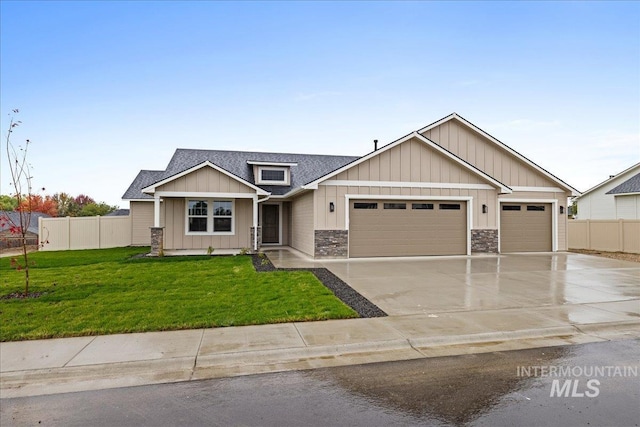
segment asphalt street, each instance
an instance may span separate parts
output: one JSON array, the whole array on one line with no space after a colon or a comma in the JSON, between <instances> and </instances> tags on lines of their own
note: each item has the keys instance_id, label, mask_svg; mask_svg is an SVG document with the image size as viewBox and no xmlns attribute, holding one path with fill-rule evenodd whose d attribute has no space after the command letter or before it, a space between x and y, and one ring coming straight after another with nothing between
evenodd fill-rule
<instances>
[{"instance_id":1,"label":"asphalt street","mask_svg":"<svg viewBox=\"0 0 640 427\"><path fill-rule=\"evenodd\" d=\"M178 383L9 399L1 400L0 421L1 426L28 425L160 426L164 425L347 426L431 425L508 426L636 426L640 425L640 379L638 375L640 356L640 340L609 342L392 362Z\"/></svg>"}]
</instances>

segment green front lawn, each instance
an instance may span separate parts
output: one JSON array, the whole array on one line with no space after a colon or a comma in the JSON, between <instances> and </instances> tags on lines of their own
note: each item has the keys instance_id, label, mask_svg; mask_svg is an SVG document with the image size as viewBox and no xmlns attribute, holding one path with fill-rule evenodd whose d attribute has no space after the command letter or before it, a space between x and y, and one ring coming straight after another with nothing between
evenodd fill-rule
<instances>
[{"instance_id":1,"label":"green front lawn","mask_svg":"<svg viewBox=\"0 0 640 427\"><path fill-rule=\"evenodd\" d=\"M45 292L40 297L27 299L0 299L0 341L10 341L45 338L258 324L357 317L356 313L339 300L308 271L279 271L263 273L256 273L249 256L216 256L148 258L132 258L132 256L148 252L148 248L117 248L113 249L33 253L30 257L36 264L30 269L31 280L30 292ZM8 258L0 258L0 296L24 290L24 274L11 268Z\"/></svg>"}]
</instances>

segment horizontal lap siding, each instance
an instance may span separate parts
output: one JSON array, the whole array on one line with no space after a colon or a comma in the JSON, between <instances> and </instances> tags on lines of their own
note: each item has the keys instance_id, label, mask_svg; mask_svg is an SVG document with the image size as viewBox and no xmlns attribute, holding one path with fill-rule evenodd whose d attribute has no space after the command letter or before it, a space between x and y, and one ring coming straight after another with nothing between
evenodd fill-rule
<instances>
[{"instance_id":1,"label":"horizontal lap siding","mask_svg":"<svg viewBox=\"0 0 640 427\"><path fill-rule=\"evenodd\" d=\"M252 226L252 200L248 199L236 199L234 217L235 222L234 235L186 235L185 210L185 200L180 198L166 198L163 204L167 220L165 226L164 248L169 250L174 249L206 249L210 246L215 249L237 249L250 247L250 229Z\"/></svg>"},{"instance_id":2,"label":"horizontal lap siding","mask_svg":"<svg viewBox=\"0 0 640 427\"><path fill-rule=\"evenodd\" d=\"M290 243L292 247L310 255L314 255L314 222L313 215L314 197L312 193L308 193L291 201L291 232Z\"/></svg>"}]
</instances>

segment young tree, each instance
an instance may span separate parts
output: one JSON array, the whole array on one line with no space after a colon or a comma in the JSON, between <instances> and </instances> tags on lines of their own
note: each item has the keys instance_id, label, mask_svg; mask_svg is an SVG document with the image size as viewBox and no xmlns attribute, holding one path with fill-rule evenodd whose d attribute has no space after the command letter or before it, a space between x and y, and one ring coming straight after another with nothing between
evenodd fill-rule
<instances>
[{"instance_id":1,"label":"young tree","mask_svg":"<svg viewBox=\"0 0 640 427\"><path fill-rule=\"evenodd\" d=\"M95 200L89 196L82 194L75 198L75 201L79 208L79 210L81 210L87 205L91 203L95 203Z\"/></svg>"},{"instance_id":2,"label":"young tree","mask_svg":"<svg viewBox=\"0 0 640 427\"><path fill-rule=\"evenodd\" d=\"M25 279L25 297L29 296L29 262L27 236L29 225L30 227L33 208L32 204L33 200L31 167L27 160L28 149L30 142L27 138L23 146L15 147L10 139L15 128L19 126L21 122L14 119L14 116L19 113L19 110L13 109L6 137L6 152L11 181L19 209L15 219L5 214L0 220L6 223L11 233L17 236L21 244L22 256L22 262L16 258L12 258L11 263L18 271L24 271Z\"/></svg>"}]
</instances>

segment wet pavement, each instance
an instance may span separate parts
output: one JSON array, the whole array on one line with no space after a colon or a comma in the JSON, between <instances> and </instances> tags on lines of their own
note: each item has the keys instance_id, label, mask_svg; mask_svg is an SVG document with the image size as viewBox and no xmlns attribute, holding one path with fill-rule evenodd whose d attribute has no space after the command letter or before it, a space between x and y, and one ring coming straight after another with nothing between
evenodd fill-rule
<instances>
[{"instance_id":1,"label":"wet pavement","mask_svg":"<svg viewBox=\"0 0 640 427\"><path fill-rule=\"evenodd\" d=\"M1 400L0 425L105 425L159 425L360 426L421 425L489 426L576 426L581 425L640 426L640 381L639 375L640 340L619 341L391 362L180 383L20 398Z\"/></svg>"},{"instance_id":2,"label":"wet pavement","mask_svg":"<svg viewBox=\"0 0 640 427\"><path fill-rule=\"evenodd\" d=\"M441 257L376 258L339 260L314 260L299 252L288 248L265 251L276 267L325 267L391 316L399 316L434 313L553 306L567 306L624 301L633 302L635 307L640 307L640 264L631 262L565 252Z\"/></svg>"}]
</instances>

